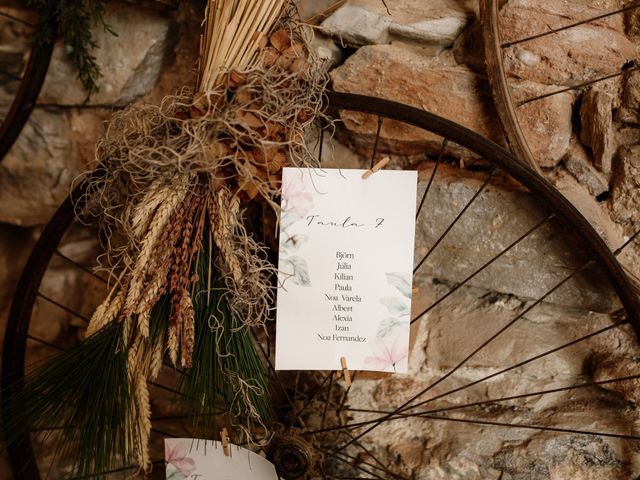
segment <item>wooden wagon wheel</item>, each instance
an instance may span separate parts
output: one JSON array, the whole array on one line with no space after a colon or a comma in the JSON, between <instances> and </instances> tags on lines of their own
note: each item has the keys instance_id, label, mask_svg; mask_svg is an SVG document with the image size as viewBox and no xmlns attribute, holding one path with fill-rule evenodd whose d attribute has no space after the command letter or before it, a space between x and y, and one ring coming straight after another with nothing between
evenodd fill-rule
<instances>
[{"instance_id":1,"label":"wooden wagon wheel","mask_svg":"<svg viewBox=\"0 0 640 480\"><path fill-rule=\"evenodd\" d=\"M622 7L584 18L578 21L551 26L546 31L531 33L505 42L500 27L500 9L505 2L498 0L480 0L480 16L488 78L497 113L508 144L515 156L538 173L542 174L539 161L532 152L519 120L518 109L529 104L571 91L578 91L595 84L640 70L640 65L632 60L611 65L610 71L603 75L598 75L546 93L517 101L513 99L504 61L505 53L514 47L519 48L543 38L560 34L566 34L577 28L590 25L594 22L617 17L632 12L640 7L640 1L632 1ZM637 289L640 289L640 281L630 270L625 267L627 273Z\"/></svg>"},{"instance_id":2,"label":"wooden wagon wheel","mask_svg":"<svg viewBox=\"0 0 640 480\"><path fill-rule=\"evenodd\" d=\"M496 109L509 146L516 157L539 173L541 172L538 160L532 153L518 118L518 107L573 90L579 90L585 87L638 70L640 65L628 61L611 65L611 71L603 75L596 76L553 91L521 100L517 102L513 99L503 59L506 51L556 34L565 34L573 29L601 20L620 15L640 7L640 1L632 1L623 7L574 22L551 26L546 30L505 41L500 28L499 9L506 2L499 0L480 0L480 13L487 73ZM590 48L584 44L585 49Z\"/></svg>"},{"instance_id":3,"label":"wooden wagon wheel","mask_svg":"<svg viewBox=\"0 0 640 480\"><path fill-rule=\"evenodd\" d=\"M549 388L516 387L530 367L568 349L584 347L587 357L601 345L610 357L616 350L612 338L637 345L640 328L640 301L614 257L636 236L612 253L586 220L557 191L507 151L463 127L416 108L381 99L342 93L330 93L328 108L343 133L375 160L386 127L406 129L424 142L442 144L440 150L419 158L430 166L422 172L418 216L424 220L419 230L413 286L428 292L427 300L411 314L411 322L417 333L445 324L449 333L464 335L470 329L477 333L460 344L456 362L419 381L416 372L431 367L431 357L412 364L409 377L385 376L375 379L357 374L352 387L343 388L333 372L274 372L272 352L266 344L262 350L271 378L272 397L277 415L271 427L274 439L268 452L283 479L388 479L435 478L429 469L412 471L394 455L393 438L399 437L426 442L430 435L458 435L466 427L481 442L484 428L510 435L516 431L532 431L540 435L594 438L622 449L619 471L629 477L635 468L625 455L636 450L640 436L631 418L636 410L620 408L624 402L615 392L618 384L635 393L640 372L636 364L623 364L614 374L596 375L597 365ZM21 385L31 354L56 353L71 347L68 342L41 339L33 328L39 320L33 306L47 305L73 317L82 325L90 313L53 296L43 288L43 279L57 261L69 266L83 276L83 292L89 292L89 280L104 285L87 266L60 246L75 221L74 202L83 187L61 206L38 240L17 287L4 344L1 378L4 413ZM74 426L56 425L54 418L51 425L8 447L15 479L68 478L64 459L46 454L46 434ZM168 368L152 386L154 465L163 466L161 438L188 435L183 426L190 412L170 415L160 407L169 401L172 406L181 398L174 385L175 372ZM532 401L588 390L598 392L601 400L585 402L576 399L572 408L591 408L592 429L542 418L523 419L512 414ZM554 330L567 318L553 317L543 325L529 325L527 317L568 287L583 310L572 319L570 331L554 337L551 345L526 336L544 328ZM487 308L475 322L457 310L466 297L495 287L507 298L530 292L518 307L494 318L498 309ZM470 379L464 372L468 365L496 346L496 340L514 330L528 348L498 355L491 368ZM447 164L444 154L447 145L478 161L473 171L460 170ZM516 262L525 264L519 274L499 288L492 283L501 269ZM507 377L515 381L511 395L499 396L481 388ZM107 478L136 468L128 462L108 472L95 472L97 478ZM378 387L393 393L378 403L370 392ZM526 262L528 249L542 249L535 262ZM555 269L548 277L540 276L542 263ZM327 158L328 131L324 148L317 149L321 160ZM541 366L541 371L550 379L556 373ZM474 246L489 245L490 250L479 252ZM158 468L154 478L164 478L163 468ZM613 294L609 301L599 296L605 291ZM622 418L614 430L610 418ZM342 165L339 155L332 166ZM526 322L530 329L518 330ZM407 156L394 157L397 163Z\"/></svg>"}]
</instances>

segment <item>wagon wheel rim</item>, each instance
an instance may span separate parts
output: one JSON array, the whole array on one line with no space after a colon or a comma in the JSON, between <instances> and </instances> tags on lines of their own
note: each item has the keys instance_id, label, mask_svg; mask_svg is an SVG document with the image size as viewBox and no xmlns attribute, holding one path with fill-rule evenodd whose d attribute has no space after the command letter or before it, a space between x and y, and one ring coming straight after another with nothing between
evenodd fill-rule
<instances>
[{"instance_id":1,"label":"wagon wheel rim","mask_svg":"<svg viewBox=\"0 0 640 480\"><path fill-rule=\"evenodd\" d=\"M43 41L33 41L29 53L29 57L16 94L5 117L0 125L0 163L4 159L18 138L36 105L37 100L44 83L53 52L55 35L58 22L51 20L46 28L53 33L50 39Z\"/></svg>"},{"instance_id":2,"label":"wagon wheel rim","mask_svg":"<svg viewBox=\"0 0 640 480\"><path fill-rule=\"evenodd\" d=\"M408 106L385 100L358 95L329 92L328 97L328 108L368 113L384 118L400 120L412 125L423 128L428 127L430 131L451 139L473 151L494 159L497 165L508 169L509 173L531 191L547 199L551 208L566 226L574 231L607 273L625 307L628 319L637 333L640 314L638 299L612 253L584 219L569 203L540 177L518 162L509 152L467 129L435 115ZM77 188L72 196L63 203L43 232L34 249L17 286L4 343L2 372L3 410L7 409L7 400L20 386L20 382L24 375L26 345L31 314L41 281L51 259L55 254L60 240L75 217L73 199L82 198L84 184ZM8 446L16 478L40 479L31 443L28 439L21 443ZM333 382L333 373L326 379ZM397 412L402 416L403 412L401 407Z\"/></svg>"},{"instance_id":3,"label":"wagon wheel rim","mask_svg":"<svg viewBox=\"0 0 640 480\"><path fill-rule=\"evenodd\" d=\"M488 79L497 114L508 144L515 157L539 173L541 169L531 150L518 118L517 107L555 95L579 89L629 73L640 70L640 65L624 66L620 70L596 78L524 100L517 103L512 98L503 60L503 49L560 32L601 19L620 14L640 7L640 1L634 1L620 8L589 18L505 43L502 42L499 21L500 0L481 0L479 9Z\"/></svg>"}]
</instances>

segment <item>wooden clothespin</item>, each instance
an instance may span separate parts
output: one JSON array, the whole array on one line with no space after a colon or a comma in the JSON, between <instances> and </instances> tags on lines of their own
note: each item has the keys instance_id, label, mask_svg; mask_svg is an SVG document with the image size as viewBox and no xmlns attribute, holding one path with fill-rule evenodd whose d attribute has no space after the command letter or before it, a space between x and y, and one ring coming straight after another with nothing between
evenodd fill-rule
<instances>
[{"instance_id":1,"label":"wooden clothespin","mask_svg":"<svg viewBox=\"0 0 640 480\"><path fill-rule=\"evenodd\" d=\"M364 172L362 176L363 180L368 178L375 173L383 168L390 162L390 158L388 156L383 158L378 162L370 169Z\"/></svg>"},{"instance_id":2,"label":"wooden clothespin","mask_svg":"<svg viewBox=\"0 0 640 480\"><path fill-rule=\"evenodd\" d=\"M222 448L223 446L223 451L225 456L230 456L230 448L228 432L225 426L221 431L220 433Z\"/></svg>"},{"instance_id":3,"label":"wooden clothespin","mask_svg":"<svg viewBox=\"0 0 640 480\"><path fill-rule=\"evenodd\" d=\"M342 356L340 359L342 370L342 374L344 378L345 384L347 387L351 386L351 376L348 368L347 363L346 357Z\"/></svg>"}]
</instances>

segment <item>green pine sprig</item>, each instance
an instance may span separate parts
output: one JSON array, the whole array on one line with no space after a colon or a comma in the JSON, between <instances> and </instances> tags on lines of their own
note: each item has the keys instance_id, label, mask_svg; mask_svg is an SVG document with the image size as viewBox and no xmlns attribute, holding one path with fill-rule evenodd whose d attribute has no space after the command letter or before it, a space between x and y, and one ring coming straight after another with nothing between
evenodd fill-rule
<instances>
[{"instance_id":1,"label":"green pine sprig","mask_svg":"<svg viewBox=\"0 0 640 480\"><path fill-rule=\"evenodd\" d=\"M107 0L29 0L29 4L40 13L40 18L35 42L46 43L54 42L57 32L61 35L66 46L68 54L80 80L87 93L87 99L99 89L97 81L101 76L101 71L92 52L98 46L90 30L94 25L98 25L113 35L118 35L104 22L104 16ZM58 24L58 32L54 31L53 25Z\"/></svg>"},{"instance_id":2,"label":"green pine sprig","mask_svg":"<svg viewBox=\"0 0 640 480\"><path fill-rule=\"evenodd\" d=\"M124 323L112 323L72 348L51 360L25 377L23 387L11 398L6 399L4 423L5 443L10 444L20 442L36 430L45 436L56 435L56 457L72 460L72 478L107 478L107 473L135 463L138 413L127 365L129 347L124 340ZM265 368L248 327L230 311L227 302L228 292L210 254L214 247L206 240L193 269L198 273L193 289L196 329L192 368L181 372L178 388L190 409L195 431L207 438L214 438L215 416L225 413L235 422L249 427L262 424L273 417ZM166 341L170 317L170 298L165 295L153 308L150 321L149 349ZM252 387L240 393L237 380ZM212 317L217 319L213 328Z\"/></svg>"},{"instance_id":3,"label":"green pine sprig","mask_svg":"<svg viewBox=\"0 0 640 480\"><path fill-rule=\"evenodd\" d=\"M225 414L234 422L244 425L256 425L273 417L264 362L258 352L250 331L241 319L231 313L227 303L227 290L221 277L215 270L215 261L210 255L208 236L205 231L205 241L197 265L198 280L194 286L195 332L195 342L193 354L193 366L182 374L177 389L183 393L193 418L193 429L205 438L212 438L217 433L214 429L216 415ZM251 386L246 396L239 395L237 382L233 381L234 376Z\"/></svg>"},{"instance_id":4,"label":"green pine sprig","mask_svg":"<svg viewBox=\"0 0 640 480\"><path fill-rule=\"evenodd\" d=\"M131 421L131 394L127 378L126 351L122 347L122 324L112 324L76 346L58 356L25 378L24 388L8 402L7 414L3 419L6 436L5 441L10 444L29 436L30 431L41 431L42 438L45 442L51 434L56 436L56 457L72 458L74 477L87 478L94 472L104 472L112 468L115 457L129 458L130 454L125 434Z\"/></svg>"},{"instance_id":5,"label":"green pine sprig","mask_svg":"<svg viewBox=\"0 0 640 480\"><path fill-rule=\"evenodd\" d=\"M132 464L135 458L133 439L136 435L137 415L127 368L127 347L124 342L124 328L122 323L114 323L106 326L92 336L51 360L25 377L24 386L15 396L6 400L7 406L3 420L6 444L12 444L28 438L31 433L39 431L43 441L52 441L55 434L55 457L71 460L71 479L107 478L107 472ZM168 303L165 297L154 308L150 322L150 340L152 345L164 341L167 327Z\"/></svg>"}]
</instances>

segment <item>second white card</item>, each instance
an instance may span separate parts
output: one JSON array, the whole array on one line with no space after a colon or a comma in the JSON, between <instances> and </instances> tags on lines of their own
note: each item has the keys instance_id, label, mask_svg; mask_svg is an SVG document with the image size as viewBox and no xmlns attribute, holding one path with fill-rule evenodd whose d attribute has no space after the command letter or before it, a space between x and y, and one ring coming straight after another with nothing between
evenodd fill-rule
<instances>
[{"instance_id":1,"label":"second white card","mask_svg":"<svg viewBox=\"0 0 640 480\"><path fill-rule=\"evenodd\" d=\"M371 370L403 373L407 371L415 225L417 171L379 171L366 180L362 178L363 170L349 170L284 168L283 175L276 337L276 369L323 370L340 370L340 357L346 357L350 370Z\"/></svg>"}]
</instances>

